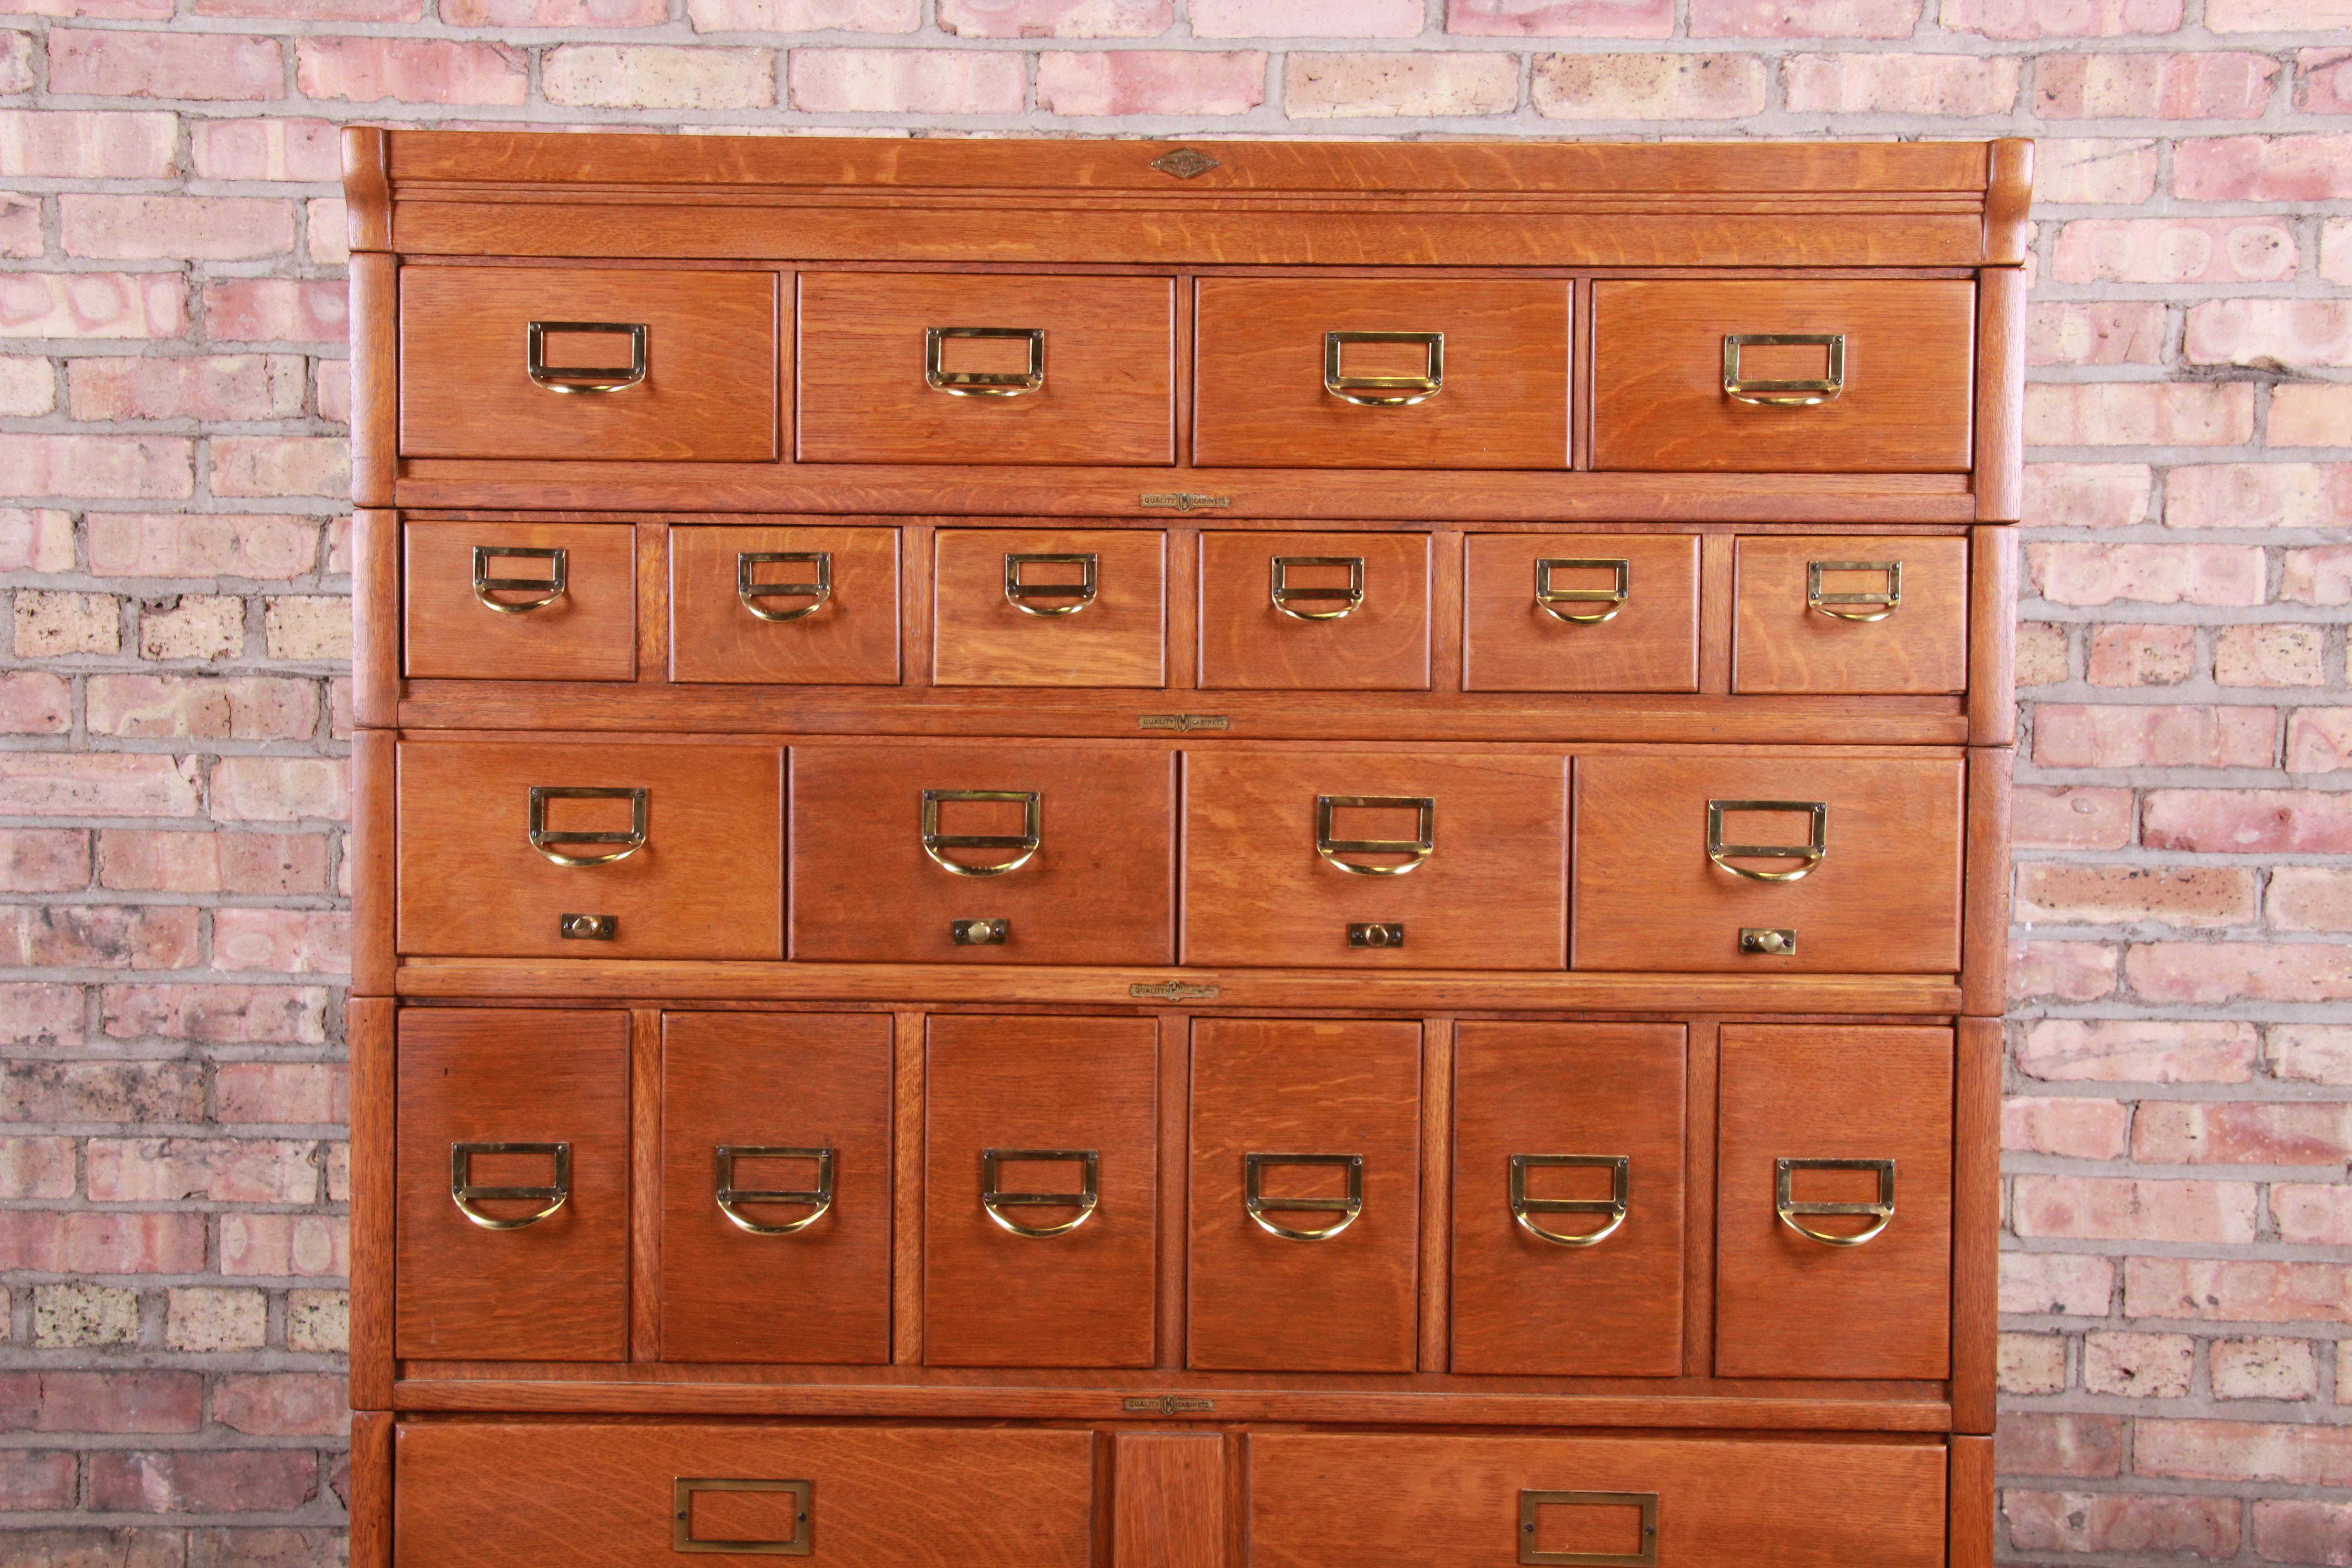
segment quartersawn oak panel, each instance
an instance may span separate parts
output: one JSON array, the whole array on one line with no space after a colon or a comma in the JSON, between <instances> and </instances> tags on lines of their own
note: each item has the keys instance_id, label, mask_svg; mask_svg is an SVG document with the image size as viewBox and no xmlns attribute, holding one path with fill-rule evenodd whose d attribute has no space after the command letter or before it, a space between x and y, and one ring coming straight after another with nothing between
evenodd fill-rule
<instances>
[{"instance_id":1,"label":"quartersawn oak panel","mask_svg":"<svg viewBox=\"0 0 2352 1568\"><path fill-rule=\"evenodd\" d=\"M1693 692L1698 689L1698 536L1678 535L1495 533L1471 535L1465 541L1463 684L1465 690ZM1627 598L1610 620L1592 624L1566 624L1544 609L1536 598L1536 563L1547 559L1625 559L1628 572ZM1550 578L1555 589L1612 589L1615 578L1607 569L1559 569ZM1581 616L1603 611L1605 603L1563 603L1561 612Z\"/></svg>"},{"instance_id":2,"label":"quartersawn oak panel","mask_svg":"<svg viewBox=\"0 0 2352 1568\"><path fill-rule=\"evenodd\" d=\"M935 535L934 682L940 686L1160 687L1165 684L1166 535L1155 531L1055 531L940 528ZM1006 558L1013 554L1092 554L1096 559L1095 599L1038 599L1035 606L1069 612L1042 615L1017 608L1006 593ZM1029 563L1021 568L1024 584L1076 584L1083 580L1080 565Z\"/></svg>"},{"instance_id":3,"label":"quartersawn oak panel","mask_svg":"<svg viewBox=\"0 0 2352 1568\"><path fill-rule=\"evenodd\" d=\"M1203 689L1426 689L1430 683L1430 541L1426 534L1204 531L1200 537L1199 682ZM1360 558L1364 562L1364 600L1341 618L1300 619L1276 607L1271 596L1271 564L1276 557ZM1348 588L1350 575L1343 566L1289 568L1288 584L1314 588ZM1338 607L1342 601L1300 601L1300 608L1321 612Z\"/></svg>"},{"instance_id":4,"label":"quartersawn oak panel","mask_svg":"<svg viewBox=\"0 0 2352 1568\"><path fill-rule=\"evenodd\" d=\"M404 673L412 678L625 681L635 679L635 529L626 524L559 524L410 521L404 526ZM473 552L477 546L564 550L565 592L546 605L506 614L486 607L474 589ZM488 577L550 580L553 563L535 558L492 557L486 563ZM490 597L509 605L527 603L535 594L493 590Z\"/></svg>"},{"instance_id":5,"label":"quartersawn oak panel","mask_svg":"<svg viewBox=\"0 0 2352 1568\"><path fill-rule=\"evenodd\" d=\"M1738 539L1734 690L1740 693L1942 693L1967 689L1969 667L1968 627L1969 542L1961 538L1835 535L1812 537L1748 536ZM1901 595L1894 613L1878 621L1848 621L1810 607L1810 566L1813 563L1900 563ZM1822 572L1823 594L1885 593L1887 578L1884 571ZM1867 615L1872 605L1832 606Z\"/></svg>"},{"instance_id":6,"label":"quartersawn oak panel","mask_svg":"<svg viewBox=\"0 0 2352 1568\"><path fill-rule=\"evenodd\" d=\"M899 680L899 532L896 528L840 526L745 527L680 526L670 530L670 675L673 681L866 685L896 685ZM831 595L810 614L787 621L766 621L750 613L739 593L739 554L816 552L831 556ZM814 581L814 568L807 563L755 563L755 584L805 584ZM797 596L757 601L772 614L801 608L811 600Z\"/></svg>"}]
</instances>

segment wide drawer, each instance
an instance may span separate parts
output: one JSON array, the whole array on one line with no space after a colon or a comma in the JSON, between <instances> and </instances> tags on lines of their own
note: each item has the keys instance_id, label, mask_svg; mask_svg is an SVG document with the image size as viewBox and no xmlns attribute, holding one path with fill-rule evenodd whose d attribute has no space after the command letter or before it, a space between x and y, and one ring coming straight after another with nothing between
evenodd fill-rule
<instances>
[{"instance_id":1,"label":"wide drawer","mask_svg":"<svg viewBox=\"0 0 2352 1568\"><path fill-rule=\"evenodd\" d=\"M1835 536L1832 537L1751 536L1738 540L1734 690L1742 693L1950 693L1967 686L1968 542L1958 537Z\"/></svg>"},{"instance_id":2,"label":"wide drawer","mask_svg":"<svg viewBox=\"0 0 2352 1568\"><path fill-rule=\"evenodd\" d=\"M1156 531L1080 531L941 529L936 534L934 682L940 686L1160 687L1164 684L1165 535Z\"/></svg>"},{"instance_id":3,"label":"wide drawer","mask_svg":"<svg viewBox=\"0 0 2352 1568\"><path fill-rule=\"evenodd\" d=\"M404 671L410 678L629 681L635 674L634 527L625 524L563 524L412 521L404 527Z\"/></svg>"},{"instance_id":4,"label":"wide drawer","mask_svg":"<svg viewBox=\"0 0 2352 1568\"><path fill-rule=\"evenodd\" d=\"M671 679L680 682L893 685L899 679L898 530L887 527L804 526L683 526L670 530Z\"/></svg>"},{"instance_id":5,"label":"wide drawer","mask_svg":"<svg viewBox=\"0 0 2352 1568\"><path fill-rule=\"evenodd\" d=\"M1495 533L1469 535L1465 542L1463 685L1469 690L1587 691L1694 691L1697 689L1699 540L1696 535Z\"/></svg>"}]
</instances>

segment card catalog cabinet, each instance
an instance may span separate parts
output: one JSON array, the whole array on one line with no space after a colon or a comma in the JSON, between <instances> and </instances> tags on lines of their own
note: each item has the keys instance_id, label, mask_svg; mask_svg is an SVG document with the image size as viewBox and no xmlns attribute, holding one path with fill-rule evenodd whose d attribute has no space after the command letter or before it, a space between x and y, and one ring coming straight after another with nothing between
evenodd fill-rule
<instances>
[{"instance_id":1,"label":"card catalog cabinet","mask_svg":"<svg viewBox=\"0 0 2352 1568\"><path fill-rule=\"evenodd\" d=\"M1990 1568L1999 1075L2029 148L2024 142L1297 144L544 135L351 130L345 144L352 263L355 631L352 1503L356 1568L803 1557L845 1568L1354 1568L1358 1563Z\"/></svg>"}]
</instances>

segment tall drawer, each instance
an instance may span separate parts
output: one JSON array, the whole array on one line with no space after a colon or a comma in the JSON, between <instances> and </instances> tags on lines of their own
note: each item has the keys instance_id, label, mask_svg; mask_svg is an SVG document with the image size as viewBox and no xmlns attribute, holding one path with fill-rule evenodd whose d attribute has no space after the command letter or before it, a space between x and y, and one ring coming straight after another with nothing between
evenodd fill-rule
<instances>
[{"instance_id":1,"label":"tall drawer","mask_svg":"<svg viewBox=\"0 0 2352 1568\"><path fill-rule=\"evenodd\" d=\"M1216 278L1198 280L1193 461L1203 466L1345 468L1563 468L1569 464L1569 284L1561 280Z\"/></svg>"},{"instance_id":2,"label":"tall drawer","mask_svg":"<svg viewBox=\"0 0 2352 1568\"><path fill-rule=\"evenodd\" d=\"M1592 463L1597 469L1860 472L1968 470L1972 460L1971 412L1976 286L1967 279L1605 281L1594 283Z\"/></svg>"},{"instance_id":3,"label":"tall drawer","mask_svg":"<svg viewBox=\"0 0 2352 1568\"><path fill-rule=\"evenodd\" d=\"M1464 588L1464 686L1468 690L1592 691L1696 691L1697 687L1699 539L1695 535L1496 533L1469 535L1465 541Z\"/></svg>"},{"instance_id":4,"label":"tall drawer","mask_svg":"<svg viewBox=\"0 0 2352 1568\"><path fill-rule=\"evenodd\" d=\"M1166 465L1174 458L1173 281L1168 278L866 273L803 273L800 284L799 458L807 462Z\"/></svg>"},{"instance_id":5,"label":"tall drawer","mask_svg":"<svg viewBox=\"0 0 2352 1568\"><path fill-rule=\"evenodd\" d=\"M1159 687L1164 684L1165 535L1156 531L941 529L936 534L937 568L933 600L935 683L941 686Z\"/></svg>"},{"instance_id":6,"label":"tall drawer","mask_svg":"<svg viewBox=\"0 0 2352 1568\"><path fill-rule=\"evenodd\" d=\"M1580 757L1576 761L1572 965L1580 970L1949 973L1959 967L1963 764L1957 760L1837 755L1757 757L1727 752Z\"/></svg>"},{"instance_id":7,"label":"tall drawer","mask_svg":"<svg viewBox=\"0 0 2352 1568\"><path fill-rule=\"evenodd\" d=\"M576 1564L583 1568L658 1568L691 1552L744 1557L809 1556L834 1568L1087 1568L1092 1539L1095 1436L1086 1430L814 1426L711 1422L408 1421L396 1428L393 1533L395 1568L448 1568L454 1563Z\"/></svg>"},{"instance_id":8,"label":"tall drawer","mask_svg":"<svg viewBox=\"0 0 2352 1568\"><path fill-rule=\"evenodd\" d=\"M411 521L403 529L404 672L411 678L629 681L635 674L634 527L625 524L560 524Z\"/></svg>"},{"instance_id":9,"label":"tall drawer","mask_svg":"<svg viewBox=\"0 0 2352 1568\"><path fill-rule=\"evenodd\" d=\"M771 272L548 267L407 266L400 271L400 451L410 458L442 458L769 461L778 457L777 277Z\"/></svg>"},{"instance_id":10,"label":"tall drawer","mask_svg":"<svg viewBox=\"0 0 2352 1568\"><path fill-rule=\"evenodd\" d=\"M621 1011L405 1008L399 1014L396 1051L395 1355L455 1360L619 1361L627 1357L628 1226L628 1014Z\"/></svg>"},{"instance_id":11,"label":"tall drawer","mask_svg":"<svg viewBox=\"0 0 2352 1568\"><path fill-rule=\"evenodd\" d=\"M1958 537L1846 536L1751 536L1738 541L1733 689L1742 693L1944 693L1963 691L1967 684L1968 542Z\"/></svg>"},{"instance_id":12,"label":"tall drawer","mask_svg":"<svg viewBox=\"0 0 2352 1568\"><path fill-rule=\"evenodd\" d=\"M405 742L397 749L397 949L404 953L546 957L773 959L782 957L781 751L770 745Z\"/></svg>"},{"instance_id":13,"label":"tall drawer","mask_svg":"<svg viewBox=\"0 0 2352 1568\"><path fill-rule=\"evenodd\" d=\"M788 527L692 526L670 530L671 679L682 682L749 682L791 684L895 685L899 681L898 530L886 527L792 526Z\"/></svg>"},{"instance_id":14,"label":"tall drawer","mask_svg":"<svg viewBox=\"0 0 2352 1568\"><path fill-rule=\"evenodd\" d=\"M1200 535L1199 681L1206 689L1426 689L1430 682L1429 536L1368 532L1285 533L1210 531Z\"/></svg>"}]
</instances>

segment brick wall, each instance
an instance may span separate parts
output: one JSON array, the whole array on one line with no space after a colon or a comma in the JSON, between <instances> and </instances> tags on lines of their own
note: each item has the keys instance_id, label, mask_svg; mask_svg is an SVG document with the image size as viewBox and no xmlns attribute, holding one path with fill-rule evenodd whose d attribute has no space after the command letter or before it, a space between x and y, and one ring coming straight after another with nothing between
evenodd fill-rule
<instances>
[{"instance_id":1,"label":"brick wall","mask_svg":"<svg viewBox=\"0 0 2352 1568\"><path fill-rule=\"evenodd\" d=\"M868 133L2034 136L2042 138L2033 332L2017 1012L2010 1083L2002 1542L2016 1563L2352 1563L2351 1276L2352 717L2344 645L2352 570L2352 2L2314 0L0 0L0 1557L14 1564L297 1568L340 1560L344 1105L337 980L345 964L344 300L333 122L825 129Z\"/></svg>"}]
</instances>

